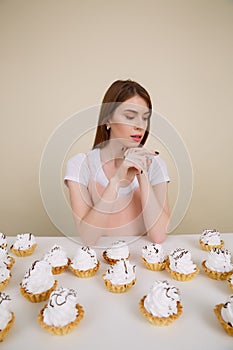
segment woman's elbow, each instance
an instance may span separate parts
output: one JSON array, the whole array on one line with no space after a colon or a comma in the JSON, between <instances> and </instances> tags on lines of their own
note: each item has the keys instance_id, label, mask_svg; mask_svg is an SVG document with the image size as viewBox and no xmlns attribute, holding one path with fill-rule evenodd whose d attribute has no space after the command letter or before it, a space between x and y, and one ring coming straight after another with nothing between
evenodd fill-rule
<instances>
[{"instance_id":1,"label":"woman's elbow","mask_svg":"<svg viewBox=\"0 0 233 350\"><path fill-rule=\"evenodd\" d=\"M148 235L154 243L160 244L164 242L165 241L167 237L168 231L169 218L167 216L166 220L163 220L163 222L159 222L152 228L148 231Z\"/></svg>"}]
</instances>

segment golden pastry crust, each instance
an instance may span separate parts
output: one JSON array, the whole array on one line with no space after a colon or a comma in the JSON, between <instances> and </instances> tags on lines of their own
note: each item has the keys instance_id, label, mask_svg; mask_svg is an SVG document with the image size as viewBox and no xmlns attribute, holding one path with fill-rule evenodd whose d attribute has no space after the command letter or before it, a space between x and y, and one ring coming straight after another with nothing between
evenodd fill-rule
<instances>
[{"instance_id":1,"label":"golden pastry crust","mask_svg":"<svg viewBox=\"0 0 233 350\"><path fill-rule=\"evenodd\" d=\"M222 239L221 242L219 245L209 245L205 243L202 243L204 242L200 239L199 241L200 245L201 246L203 250L208 251L209 251L214 248L221 248L224 246L224 242Z\"/></svg>"},{"instance_id":2,"label":"golden pastry crust","mask_svg":"<svg viewBox=\"0 0 233 350\"><path fill-rule=\"evenodd\" d=\"M163 261L165 262L151 263L147 262L145 258L141 257L141 259L145 267L150 270L155 271L161 271L165 269L166 267L167 259Z\"/></svg>"},{"instance_id":3,"label":"golden pastry crust","mask_svg":"<svg viewBox=\"0 0 233 350\"><path fill-rule=\"evenodd\" d=\"M0 330L0 342L2 342L7 334L8 334L9 331L13 325L15 320L15 317L13 312L11 312L12 317L10 321L9 321L7 325L4 329Z\"/></svg>"},{"instance_id":4,"label":"golden pastry crust","mask_svg":"<svg viewBox=\"0 0 233 350\"><path fill-rule=\"evenodd\" d=\"M226 333L232 336L233 336L233 327L229 325L229 324L224 321L221 315L221 310L224 305L222 302L221 304L217 304L214 309L214 312L218 320L225 331Z\"/></svg>"},{"instance_id":5,"label":"golden pastry crust","mask_svg":"<svg viewBox=\"0 0 233 350\"><path fill-rule=\"evenodd\" d=\"M28 248L29 249L24 250L16 249L12 246L10 249L15 255L19 257L23 257L31 255L34 251L37 246L37 243L35 243L35 244Z\"/></svg>"},{"instance_id":6,"label":"golden pastry crust","mask_svg":"<svg viewBox=\"0 0 233 350\"><path fill-rule=\"evenodd\" d=\"M10 275L7 279L3 280L5 281L0 282L0 291L3 291L6 287L8 284L12 276L11 272Z\"/></svg>"},{"instance_id":7,"label":"golden pastry crust","mask_svg":"<svg viewBox=\"0 0 233 350\"><path fill-rule=\"evenodd\" d=\"M7 265L7 268L10 269L11 269L15 262L15 259L14 258L10 256L9 259L10 257L10 261Z\"/></svg>"},{"instance_id":8,"label":"golden pastry crust","mask_svg":"<svg viewBox=\"0 0 233 350\"><path fill-rule=\"evenodd\" d=\"M20 283L20 291L23 296L30 301L30 302L35 303L47 300L49 297L52 291L56 289L58 283L59 282L55 280L55 281L52 287L48 290L41 293L35 294L28 292L26 292L24 288L23 288Z\"/></svg>"},{"instance_id":9,"label":"golden pastry crust","mask_svg":"<svg viewBox=\"0 0 233 350\"><path fill-rule=\"evenodd\" d=\"M98 270L100 266L100 261L98 261L96 266L93 268L86 270L79 270L72 267L72 265L70 265L70 269L74 274L76 276L82 278L88 278L94 276Z\"/></svg>"},{"instance_id":10,"label":"golden pastry crust","mask_svg":"<svg viewBox=\"0 0 233 350\"><path fill-rule=\"evenodd\" d=\"M52 273L55 275L60 274L66 271L68 268L70 264L71 260L68 258L67 263L66 265L60 266L52 266Z\"/></svg>"},{"instance_id":11,"label":"golden pastry crust","mask_svg":"<svg viewBox=\"0 0 233 350\"><path fill-rule=\"evenodd\" d=\"M122 293L128 291L136 282L136 278L134 279L129 283L128 283L121 285L116 285L112 284L110 280L104 278L105 276L105 274L102 275L102 276L104 280L105 285L110 292L117 293Z\"/></svg>"},{"instance_id":12,"label":"golden pastry crust","mask_svg":"<svg viewBox=\"0 0 233 350\"><path fill-rule=\"evenodd\" d=\"M231 281L231 274L230 276L227 280L227 282L231 290L233 291L233 285Z\"/></svg>"},{"instance_id":13,"label":"golden pastry crust","mask_svg":"<svg viewBox=\"0 0 233 350\"><path fill-rule=\"evenodd\" d=\"M78 313L76 319L68 324L62 327L51 326L44 323L43 314L44 310L47 306L47 303L40 311L40 312L38 315L38 321L41 326L47 331L53 335L65 335L69 333L74 330L75 326L76 328L84 316L84 309L80 304L76 304L76 308L78 311Z\"/></svg>"},{"instance_id":14,"label":"golden pastry crust","mask_svg":"<svg viewBox=\"0 0 233 350\"><path fill-rule=\"evenodd\" d=\"M139 302L139 309L145 318L151 323L158 326L165 326L169 325L175 320L180 317L183 311L183 309L182 305L178 300L177 305L177 314L173 314L168 317L162 317L154 316L145 309L144 305L144 301L146 297L146 296L147 295L143 296Z\"/></svg>"},{"instance_id":15,"label":"golden pastry crust","mask_svg":"<svg viewBox=\"0 0 233 350\"><path fill-rule=\"evenodd\" d=\"M121 260L122 259L115 259L108 257L107 252L108 251L104 251L102 254L103 257L107 263L113 265L117 263L117 262ZM124 259L128 260L130 256L130 252L127 258Z\"/></svg>"},{"instance_id":16,"label":"golden pastry crust","mask_svg":"<svg viewBox=\"0 0 233 350\"><path fill-rule=\"evenodd\" d=\"M233 270L232 270L228 272L219 272L208 269L205 264L206 262L206 260L205 259L202 263L202 267L204 271L207 275L209 277L216 280L227 280L233 272Z\"/></svg>"},{"instance_id":17,"label":"golden pastry crust","mask_svg":"<svg viewBox=\"0 0 233 350\"><path fill-rule=\"evenodd\" d=\"M166 266L166 269L172 278L178 281L183 281L181 282L189 281L195 277L199 272L199 269L196 264L196 270L194 272L187 274L180 273L171 269L170 270L169 261L168 259Z\"/></svg>"}]
</instances>

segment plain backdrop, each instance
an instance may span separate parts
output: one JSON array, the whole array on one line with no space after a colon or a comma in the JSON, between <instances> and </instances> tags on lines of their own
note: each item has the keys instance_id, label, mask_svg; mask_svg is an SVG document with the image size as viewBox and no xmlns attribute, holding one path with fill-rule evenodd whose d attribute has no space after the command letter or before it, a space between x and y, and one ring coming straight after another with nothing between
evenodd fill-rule
<instances>
[{"instance_id":1,"label":"plain backdrop","mask_svg":"<svg viewBox=\"0 0 233 350\"><path fill-rule=\"evenodd\" d=\"M150 93L154 109L168 120L182 139L189 153L193 171L193 189L190 203L179 224L171 233L199 233L205 228L215 228L222 232L233 232L232 212L233 178L232 153L233 147L232 129L233 125L233 1L227 0L116 0L0 0L0 80L1 156L0 185L0 230L9 236L22 232L31 232L37 235L46 236L62 234L49 216L42 202L39 178L41 159L43 152L56 129L74 114L100 104L106 90L115 79L133 79L143 85ZM165 144L152 137L148 142L148 147L155 147L166 161L171 181L169 188L170 207L173 211L179 189L179 171L172 160L176 150L168 150ZM92 148L93 130L78 138L77 144L71 144L63 163L62 174L67 159L76 152ZM64 195L68 198L64 187Z\"/></svg>"}]
</instances>

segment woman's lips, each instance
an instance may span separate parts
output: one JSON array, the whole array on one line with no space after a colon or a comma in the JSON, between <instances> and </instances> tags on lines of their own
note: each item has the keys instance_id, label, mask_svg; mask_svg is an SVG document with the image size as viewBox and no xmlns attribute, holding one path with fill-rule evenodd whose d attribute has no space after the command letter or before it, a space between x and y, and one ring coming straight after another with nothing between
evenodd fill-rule
<instances>
[{"instance_id":1,"label":"woman's lips","mask_svg":"<svg viewBox=\"0 0 233 350\"><path fill-rule=\"evenodd\" d=\"M132 135L130 136L131 138L132 139L137 142L138 142L142 139L142 135Z\"/></svg>"}]
</instances>

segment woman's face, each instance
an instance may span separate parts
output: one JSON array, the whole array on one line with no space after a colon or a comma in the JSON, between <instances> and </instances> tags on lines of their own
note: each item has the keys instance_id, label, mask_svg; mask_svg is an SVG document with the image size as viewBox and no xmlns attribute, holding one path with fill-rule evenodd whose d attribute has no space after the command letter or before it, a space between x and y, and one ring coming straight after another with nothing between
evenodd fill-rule
<instances>
[{"instance_id":1,"label":"woman's face","mask_svg":"<svg viewBox=\"0 0 233 350\"><path fill-rule=\"evenodd\" d=\"M150 117L150 111L145 100L141 96L136 95L122 103L117 107L112 116L108 121L108 125L111 127L110 134L110 139L119 139L120 142L124 144L127 148L132 147L137 147L140 143L146 131L148 125L148 121Z\"/></svg>"}]
</instances>

